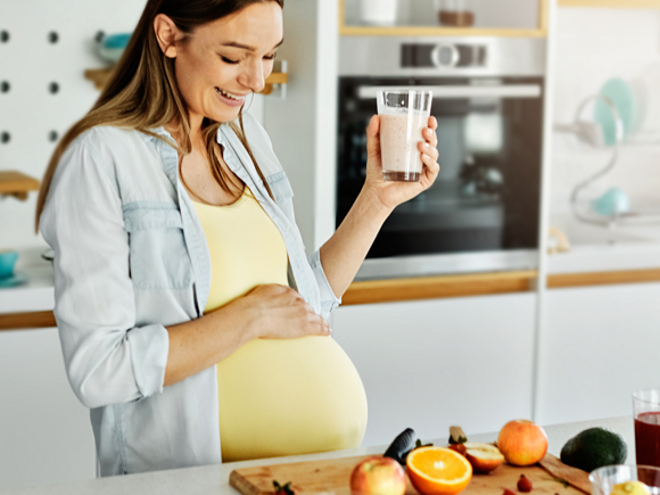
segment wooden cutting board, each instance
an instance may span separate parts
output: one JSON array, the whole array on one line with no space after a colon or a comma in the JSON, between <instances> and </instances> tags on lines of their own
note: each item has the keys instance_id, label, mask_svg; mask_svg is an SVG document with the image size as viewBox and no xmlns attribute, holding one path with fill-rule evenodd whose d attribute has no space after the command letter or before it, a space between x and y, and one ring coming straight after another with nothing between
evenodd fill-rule
<instances>
[{"instance_id":1,"label":"wooden cutting board","mask_svg":"<svg viewBox=\"0 0 660 495\"><path fill-rule=\"evenodd\" d=\"M273 495L273 479L282 485L290 481L296 493L325 492L346 495L350 494L349 481L352 470L357 463L368 456L361 456L329 460L279 464L238 469L230 473L230 485L236 489L243 495ZM586 472L567 466L554 456L548 454L540 464L526 467L517 467L504 463L489 474L474 474L468 486L460 495L501 495L506 487L518 495L517 482L521 474L525 474L533 483L533 489L530 495L582 495L590 493L590 484ZM406 495L419 495L408 480Z\"/></svg>"}]
</instances>

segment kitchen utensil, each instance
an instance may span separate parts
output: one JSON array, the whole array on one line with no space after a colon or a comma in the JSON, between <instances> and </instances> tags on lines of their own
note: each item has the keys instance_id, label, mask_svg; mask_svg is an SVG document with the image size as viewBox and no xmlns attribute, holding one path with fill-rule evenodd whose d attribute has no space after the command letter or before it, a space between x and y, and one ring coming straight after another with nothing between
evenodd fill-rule
<instances>
[{"instance_id":1,"label":"kitchen utensil","mask_svg":"<svg viewBox=\"0 0 660 495\"><path fill-rule=\"evenodd\" d=\"M350 474L355 465L368 456L360 456L327 460L277 464L238 469L231 472L229 483L243 495L273 495L273 479L281 484L291 481L292 487L297 493L318 492L348 493ZM542 462L543 466L549 466L549 471L539 465L524 467L516 467L505 463L488 474L474 474L466 489L460 494L465 495L491 495L502 492L504 488L515 490L516 484L522 473L532 481L534 495L581 495L589 492L588 476L586 472L565 465L548 453ZM406 495L417 495L417 491L409 483L406 491ZM566 480L570 485L566 487L562 480Z\"/></svg>"},{"instance_id":2,"label":"kitchen utensil","mask_svg":"<svg viewBox=\"0 0 660 495\"><path fill-rule=\"evenodd\" d=\"M630 133L634 131L638 120L638 110L632 88L627 82L619 78L613 78L604 83L598 93L603 97L595 100L593 111L594 120L602 129L604 143L609 146L615 145L616 143L624 140ZM612 104L615 108L621 123L617 122L616 114L611 109ZM621 132L618 128L619 124L622 128L622 134L619 138L618 133Z\"/></svg>"},{"instance_id":3,"label":"kitchen utensil","mask_svg":"<svg viewBox=\"0 0 660 495\"><path fill-rule=\"evenodd\" d=\"M16 273L8 277L0 279L0 288L5 288L17 286L27 281L29 277L24 273Z\"/></svg>"},{"instance_id":4,"label":"kitchen utensil","mask_svg":"<svg viewBox=\"0 0 660 495\"><path fill-rule=\"evenodd\" d=\"M398 0L360 0L360 20L363 24L381 26L391 26L396 24L398 7Z\"/></svg>"},{"instance_id":5,"label":"kitchen utensil","mask_svg":"<svg viewBox=\"0 0 660 495\"><path fill-rule=\"evenodd\" d=\"M0 280L6 279L12 276L14 271L14 267L18 258L19 254L16 250L0 250Z\"/></svg>"},{"instance_id":6,"label":"kitchen utensil","mask_svg":"<svg viewBox=\"0 0 660 495\"><path fill-rule=\"evenodd\" d=\"M472 6L472 0L436 0L436 6L438 13L438 20L441 25L455 27L469 27L474 25L475 18Z\"/></svg>"},{"instance_id":7,"label":"kitchen utensil","mask_svg":"<svg viewBox=\"0 0 660 495\"><path fill-rule=\"evenodd\" d=\"M610 495L615 485L631 481L640 481L647 485L652 495L660 494L660 469L656 467L637 465L629 465L614 465L601 467L591 472L589 477L592 487L592 495Z\"/></svg>"},{"instance_id":8,"label":"kitchen utensil","mask_svg":"<svg viewBox=\"0 0 660 495\"><path fill-rule=\"evenodd\" d=\"M98 42L99 43L98 50L99 55L104 59L110 62L114 63L118 62L123 54L124 50L128 44L133 33L117 33L119 34L105 35L100 36Z\"/></svg>"}]
</instances>

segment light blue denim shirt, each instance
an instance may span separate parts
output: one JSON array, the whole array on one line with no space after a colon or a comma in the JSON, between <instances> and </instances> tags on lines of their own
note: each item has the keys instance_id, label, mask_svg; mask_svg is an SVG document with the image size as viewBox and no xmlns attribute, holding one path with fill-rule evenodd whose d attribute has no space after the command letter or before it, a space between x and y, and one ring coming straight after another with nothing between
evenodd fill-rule
<instances>
[{"instance_id":1,"label":"light blue denim shirt","mask_svg":"<svg viewBox=\"0 0 660 495\"><path fill-rule=\"evenodd\" d=\"M211 280L211 262L206 239L189 196L179 180L177 150L145 133L100 125L82 134L68 147L57 168L41 219L41 232L55 253L55 312L68 378L75 393L84 405L89 407L102 476L194 466L221 462L216 370L215 366L168 387L163 386L169 346L168 332L165 327L200 317L207 302ZM244 118L246 134L256 159L275 197L273 202L239 138L228 125L222 125L216 137L228 167L246 183L283 235L289 256L291 284L319 314L326 318L339 303L325 278L318 251L308 260L294 217L291 187L264 129L247 113ZM154 132L171 139L162 127Z\"/></svg>"}]
</instances>

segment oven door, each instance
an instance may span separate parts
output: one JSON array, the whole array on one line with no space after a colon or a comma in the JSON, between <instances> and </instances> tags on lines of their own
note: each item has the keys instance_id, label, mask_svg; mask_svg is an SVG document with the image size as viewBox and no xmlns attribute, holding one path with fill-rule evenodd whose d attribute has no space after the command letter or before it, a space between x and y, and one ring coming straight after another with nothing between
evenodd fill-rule
<instances>
[{"instance_id":1,"label":"oven door","mask_svg":"<svg viewBox=\"0 0 660 495\"><path fill-rule=\"evenodd\" d=\"M543 78L436 80L428 78L417 80L342 78L340 82L337 181L337 225L342 221L359 193L366 174L366 125L375 112L375 92L382 89L425 89L433 91L432 115L437 118L440 173L433 186L412 200L397 207L382 227L358 275L358 279L438 273L531 268L536 266L538 239L542 128Z\"/></svg>"}]
</instances>

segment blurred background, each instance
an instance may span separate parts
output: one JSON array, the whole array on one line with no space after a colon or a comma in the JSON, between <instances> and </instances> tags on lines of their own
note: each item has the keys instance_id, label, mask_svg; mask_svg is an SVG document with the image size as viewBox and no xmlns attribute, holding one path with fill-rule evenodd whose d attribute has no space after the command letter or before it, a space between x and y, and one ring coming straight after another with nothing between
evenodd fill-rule
<instances>
[{"instance_id":1,"label":"blurred background","mask_svg":"<svg viewBox=\"0 0 660 495\"><path fill-rule=\"evenodd\" d=\"M364 180L366 122L376 112L375 91L382 87L431 88L434 94L431 112L439 120L440 178L428 192L398 208L387 222L332 321L334 337L351 357L362 377L369 399L369 424L363 446L384 445L408 425L423 439L446 437L449 425L460 424L468 434L495 431L511 418L530 418L543 425L631 414L630 392L659 384L660 257L660 0L285 0L285 39L266 93L255 96L248 110L264 125L294 189L297 220L309 253L324 243L348 211ZM0 1L0 489L95 477L94 445L88 414L68 386L53 318L53 278L47 244L33 229L37 189L57 140L91 107L142 12L145 0Z\"/></svg>"}]
</instances>

